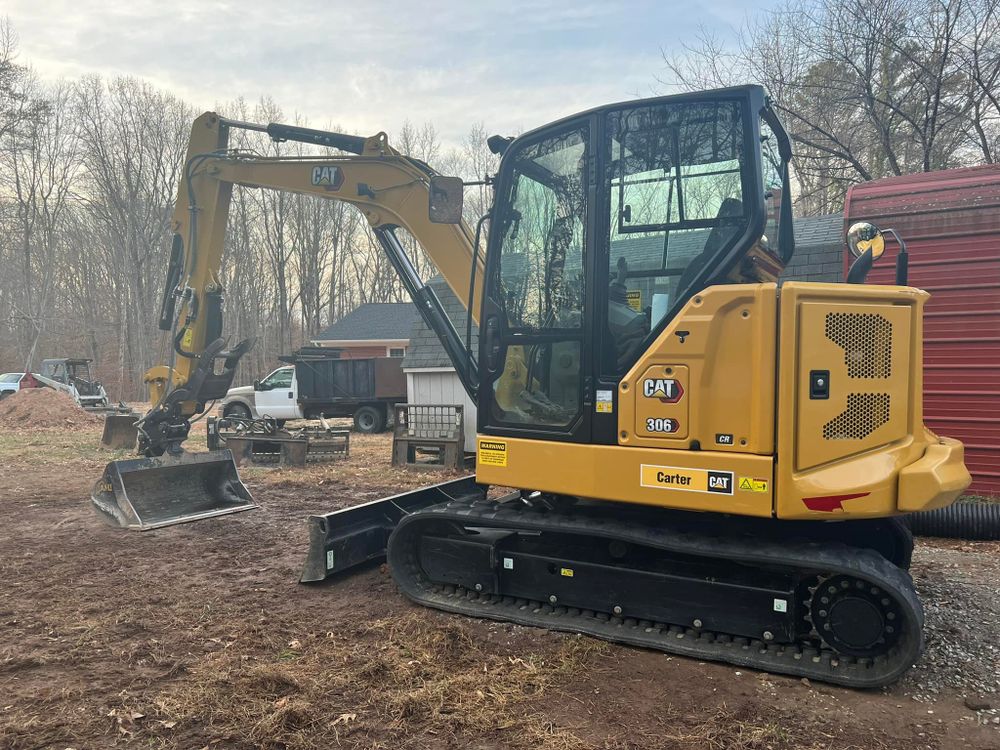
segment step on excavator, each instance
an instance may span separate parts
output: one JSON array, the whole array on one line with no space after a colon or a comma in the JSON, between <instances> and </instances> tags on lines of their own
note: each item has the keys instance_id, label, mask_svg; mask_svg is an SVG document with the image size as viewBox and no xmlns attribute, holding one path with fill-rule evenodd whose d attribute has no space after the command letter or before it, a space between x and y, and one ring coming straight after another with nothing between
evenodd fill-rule
<instances>
[{"instance_id":1,"label":"step on excavator","mask_svg":"<svg viewBox=\"0 0 1000 750\"><path fill-rule=\"evenodd\" d=\"M274 188L346 201L361 209L425 322L438 334L478 412L476 475L310 519L310 549L301 581L319 581L383 556L402 593L420 604L456 613L584 634L628 644L855 687L876 687L896 680L922 653L923 614L908 571L913 542L901 515L949 505L970 483L960 442L933 434L922 424L922 309L928 293L907 286L904 261L892 287L859 284L885 247L885 236L870 224L852 227L849 239L858 256L845 283L778 282L793 253L789 139L759 86L740 87L604 105L513 138L492 137L488 145L501 156L492 207L473 232L462 219L462 183L392 149L383 133L367 138L295 127L234 122L208 112L196 121L174 216L177 229L160 320L173 343L171 361L148 372L154 406L140 421L142 458L110 464L94 492L93 503L111 523L142 528L246 509L253 504L227 454L186 454L181 447L193 418L224 393L248 341L228 349L222 335L222 290L217 276L232 185ZM341 150L342 155L272 159L227 148L228 133L238 127ZM413 235L469 313L464 337L456 330L404 251L398 232ZM478 352L468 346L473 321L480 327ZM478 249L484 222L490 222L485 254Z\"/></svg>"}]
</instances>

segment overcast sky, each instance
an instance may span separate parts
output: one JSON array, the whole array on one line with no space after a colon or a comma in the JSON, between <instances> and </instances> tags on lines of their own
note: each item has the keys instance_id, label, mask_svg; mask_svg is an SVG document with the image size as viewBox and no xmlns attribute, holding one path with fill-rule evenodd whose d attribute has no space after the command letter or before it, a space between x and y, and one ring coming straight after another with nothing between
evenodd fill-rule
<instances>
[{"instance_id":1,"label":"overcast sky","mask_svg":"<svg viewBox=\"0 0 1000 750\"><path fill-rule=\"evenodd\" d=\"M728 34L743 19L748 7L768 2L661 0L626 2L585 0L529 3L521 0L438 0L431 2L380 0L225 1L203 0L3 0L0 6L20 37L20 62L29 64L46 80L89 73L140 76L205 110L240 96L253 102L263 94L272 95L290 120L296 111L318 128L334 123L363 134L396 130L405 119L433 122L446 142L457 143L475 121L483 121L490 133L522 131L591 106L663 91L655 76L664 72L660 49L673 47L703 24Z\"/></svg>"}]
</instances>

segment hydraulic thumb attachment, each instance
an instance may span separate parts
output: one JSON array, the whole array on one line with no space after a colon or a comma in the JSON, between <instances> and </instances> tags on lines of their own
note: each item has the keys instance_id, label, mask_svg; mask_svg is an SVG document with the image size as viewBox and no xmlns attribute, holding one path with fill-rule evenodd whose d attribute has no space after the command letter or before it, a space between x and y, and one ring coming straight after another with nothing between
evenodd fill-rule
<instances>
[{"instance_id":1,"label":"hydraulic thumb attachment","mask_svg":"<svg viewBox=\"0 0 1000 750\"><path fill-rule=\"evenodd\" d=\"M105 522L124 528L144 530L257 508L240 478L230 450L195 453L184 452L181 447L191 427L190 414L203 412L208 404L224 396L232 382L239 359L254 345L254 339L245 340L232 349L225 352L225 340L220 338L206 348L186 383L167 392L153 409L137 422L139 451L145 457L110 462L100 480L95 485L90 498L94 507ZM216 362L222 362L220 371L216 372Z\"/></svg>"},{"instance_id":2,"label":"hydraulic thumb attachment","mask_svg":"<svg viewBox=\"0 0 1000 750\"><path fill-rule=\"evenodd\" d=\"M246 339L230 350L224 350L227 341L221 337L208 345L198 359L197 364L185 383L170 390L160 400L138 423L139 433L139 452L147 456L158 456L166 453L178 455L190 429L190 408L185 406L194 403L193 413L202 413L207 405L225 396L232 383L239 360L255 345L255 338ZM214 371L217 360L222 362L221 372Z\"/></svg>"}]
</instances>

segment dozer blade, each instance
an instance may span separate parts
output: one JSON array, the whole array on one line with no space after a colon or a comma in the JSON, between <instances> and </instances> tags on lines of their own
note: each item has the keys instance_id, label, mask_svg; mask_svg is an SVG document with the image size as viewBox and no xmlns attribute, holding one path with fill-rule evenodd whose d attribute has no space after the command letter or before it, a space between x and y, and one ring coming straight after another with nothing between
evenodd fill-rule
<instances>
[{"instance_id":1,"label":"dozer blade","mask_svg":"<svg viewBox=\"0 0 1000 750\"><path fill-rule=\"evenodd\" d=\"M139 417L133 414L108 413L105 419L101 441L102 445L114 449L135 449L138 435L136 424Z\"/></svg>"},{"instance_id":2,"label":"dozer blade","mask_svg":"<svg viewBox=\"0 0 1000 750\"><path fill-rule=\"evenodd\" d=\"M114 461L108 464L101 479L97 482L91 495L92 504L104 520L114 526L142 531L257 508L249 492L241 481L230 450L185 454L179 457L142 458Z\"/></svg>"},{"instance_id":3,"label":"dozer blade","mask_svg":"<svg viewBox=\"0 0 1000 750\"><path fill-rule=\"evenodd\" d=\"M310 543L306 561L300 579L301 583L318 582L334 574L385 556L388 538L399 521L409 514L436 504L474 497L485 498L485 488L476 484L474 475L426 487L322 515L309 517Z\"/></svg>"}]
</instances>

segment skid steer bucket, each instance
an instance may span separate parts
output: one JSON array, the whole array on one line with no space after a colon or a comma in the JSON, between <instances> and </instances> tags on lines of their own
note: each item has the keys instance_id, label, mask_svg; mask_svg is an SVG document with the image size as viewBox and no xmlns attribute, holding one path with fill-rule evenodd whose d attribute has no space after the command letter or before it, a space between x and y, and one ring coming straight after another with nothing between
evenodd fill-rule
<instances>
[{"instance_id":1,"label":"skid steer bucket","mask_svg":"<svg viewBox=\"0 0 1000 750\"><path fill-rule=\"evenodd\" d=\"M310 542L306 561L300 577L300 583L319 582L332 575L385 555L388 538L399 521L409 514L437 504L472 495L485 497L485 488L476 484L474 475L418 489L322 515L309 517Z\"/></svg>"},{"instance_id":2,"label":"skid steer bucket","mask_svg":"<svg viewBox=\"0 0 1000 750\"><path fill-rule=\"evenodd\" d=\"M138 435L136 424L138 416L131 414L112 413L106 416L101 441L102 445L114 449L135 449Z\"/></svg>"},{"instance_id":3,"label":"skid steer bucket","mask_svg":"<svg viewBox=\"0 0 1000 750\"><path fill-rule=\"evenodd\" d=\"M179 457L138 458L110 462L91 493L92 504L102 518L111 525L142 531L257 508L240 478L230 450L185 454Z\"/></svg>"}]
</instances>

